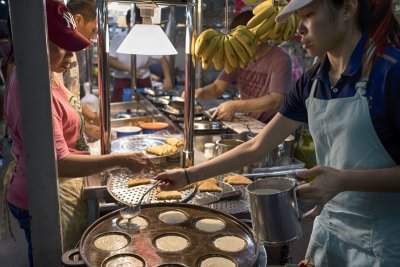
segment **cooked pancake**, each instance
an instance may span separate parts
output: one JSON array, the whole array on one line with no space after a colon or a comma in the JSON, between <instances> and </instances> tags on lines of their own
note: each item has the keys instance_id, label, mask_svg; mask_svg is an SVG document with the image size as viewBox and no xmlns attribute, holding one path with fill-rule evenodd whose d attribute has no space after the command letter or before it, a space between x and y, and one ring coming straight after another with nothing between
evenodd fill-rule
<instances>
[{"instance_id":1,"label":"cooked pancake","mask_svg":"<svg viewBox=\"0 0 400 267\"><path fill-rule=\"evenodd\" d=\"M119 256L110 260L106 263L105 267L144 267L144 265L143 261L142 261L137 258L133 256Z\"/></svg>"},{"instance_id":2,"label":"cooked pancake","mask_svg":"<svg viewBox=\"0 0 400 267\"><path fill-rule=\"evenodd\" d=\"M176 235L171 235L166 235L156 239L155 244L157 248L164 251L173 252L180 251L184 249L189 246L189 242L186 238Z\"/></svg>"},{"instance_id":3,"label":"cooked pancake","mask_svg":"<svg viewBox=\"0 0 400 267\"><path fill-rule=\"evenodd\" d=\"M120 234L114 234L110 233L99 237L94 240L94 245L96 248L108 251L112 251L120 249L127 246L128 245L128 241L126 237Z\"/></svg>"},{"instance_id":4,"label":"cooked pancake","mask_svg":"<svg viewBox=\"0 0 400 267\"><path fill-rule=\"evenodd\" d=\"M239 237L233 236L225 236L217 238L212 243L216 246L215 247L221 250L231 252L237 252L242 250L246 247L246 243L247 244L245 240Z\"/></svg>"},{"instance_id":5,"label":"cooked pancake","mask_svg":"<svg viewBox=\"0 0 400 267\"><path fill-rule=\"evenodd\" d=\"M166 140L167 144L174 146L178 148L182 146L183 146L183 140L178 138L173 138L173 137L171 138L167 138Z\"/></svg>"},{"instance_id":6,"label":"cooked pancake","mask_svg":"<svg viewBox=\"0 0 400 267\"><path fill-rule=\"evenodd\" d=\"M130 229L134 229L138 230L142 229L147 228L148 224L147 220L140 216L137 216L137 217L130 219L132 220L124 219L120 220L118 224L121 227L125 229L127 228Z\"/></svg>"},{"instance_id":7,"label":"cooked pancake","mask_svg":"<svg viewBox=\"0 0 400 267\"><path fill-rule=\"evenodd\" d=\"M160 145L152 147L148 147L146 150L147 152L155 155L162 156L169 155L174 153L177 152L177 148L176 146L172 146L168 144L162 144L164 145Z\"/></svg>"},{"instance_id":8,"label":"cooked pancake","mask_svg":"<svg viewBox=\"0 0 400 267\"><path fill-rule=\"evenodd\" d=\"M172 191L160 191L156 194L156 198L159 200L178 200L182 198L181 193L179 191L175 191L176 190Z\"/></svg>"},{"instance_id":9,"label":"cooked pancake","mask_svg":"<svg viewBox=\"0 0 400 267\"><path fill-rule=\"evenodd\" d=\"M200 185L204 183L211 183L218 184L218 180L214 177L204 180L198 182L198 185Z\"/></svg>"},{"instance_id":10,"label":"cooked pancake","mask_svg":"<svg viewBox=\"0 0 400 267\"><path fill-rule=\"evenodd\" d=\"M212 232L216 232L224 229L225 227L225 223L222 221L218 219L205 218L196 222L195 227L202 231L211 233Z\"/></svg>"},{"instance_id":11,"label":"cooked pancake","mask_svg":"<svg viewBox=\"0 0 400 267\"><path fill-rule=\"evenodd\" d=\"M128 187L134 187L140 185L148 184L152 181L150 179L146 178L133 178L128 181Z\"/></svg>"},{"instance_id":12,"label":"cooked pancake","mask_svg":"<svg viewBox=\"0 0 400 267\"><path fill-rule=\"evenodd\" d=\"M200 192L221 192L223 189L216 184L212 182L207 182L200 184L198 188Z\"/></svg>"},{"instance_id":13,"label":"cooked pancake","mask_svg":"<svg viewBox=\"0 0 400 267\"><path fill-rule=\"evenodd\" d=\"M201 262L200 267L223 267L235 267L237 266L236 263L229 259L228 258L220 257L215 256L215 257L206 258L206 259Z\"/></svg>"},{"instance_id":14,"label":"cooked pancake","mask_svg":"<svg viewBox=\"0 0 400 267\"><path fill-rule=\"evenodd\" d=\"M180 211L173 210L169 211L163 212L158 215L158 219L168 224L178 224L186 221L188 218L186 214Z\"/></svg>"},{"instance_id":15,"label":"cooked pancake","mask_svg":"<svg viewBox=\"0 0 400 267\"><path fill-rule=\"evenodd\" d=\"M231 185L247 185L252 183L253 182L249 179L243 176L239 175L231 175L233 176L228 176L224 177L223 181Z\"/></svg>"}]
</instances>

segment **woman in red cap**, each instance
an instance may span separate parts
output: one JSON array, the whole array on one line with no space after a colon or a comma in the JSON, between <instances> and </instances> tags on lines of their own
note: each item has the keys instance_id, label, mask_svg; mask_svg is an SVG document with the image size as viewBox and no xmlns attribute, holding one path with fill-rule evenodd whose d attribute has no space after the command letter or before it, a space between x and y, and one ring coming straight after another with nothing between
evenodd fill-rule
<instances>
[{"instance_id":1,"label":"woman in red cap","mask_svg":"<svg viewBox=\"0 0 400 267\"><path fill-rule=\"evenodd\" d=\"M284 105L279 112L255 138L212 160L185 170L179 169L160 174L157 178L171 178L173 183L164 185L163 189L180 188L191 182L225 173L256 161L267 154L304 122L308 123L315 144L318 166L297 174L303 178L315 176L314 180L298 187L298 196L305 202L317 206L315 222L306 257L312 260L316 266L400 266L400 213L396 203L400 203L400 49L400 27L393 14L391 0L292 0L276 19L281 22L294 12L301 18L298 32L302 38L303 47L310 56L319 56L321 60L300 78L285 100Z\"/></svg>"},{"instance_id":2,"label":"woman in red cap","mask_svg":"<svg viewBox=\"0 0 400 267\"><path fill-rule=\"evenodd\" d=\"M77 31L73 16L61 1L53 0L46 0L46 8L49 44L49 57L51 72L51 81L52 109L54 132L54 143L57 159L59 177L80 177L90 175L114 167L124 167L136 172L154 170L154 167L149 159L142 153L132 153L126 154L93 156L88 153L88 148L83 137L84 121L79 103L73 94L67 90L57 74L66 70L69 66L73 51L79 51L92 44ZM29 247L29 258L30 266L33 266L29 211L26 172L23 150L22 132L20 118L18 80L14 71L5 99L5 113L10 135L12 139L12 151L16 160L11 164L5 180L7 184L5 187L8 206L12 214L18 221L25 234ZM71 233L65 234L63 240L70 235L75 237L75 244L79 240L81 233ZM4 222L9 222L7 218L2 218ZM77 202L83 201L78 197ZM7 211L3 214L8 215ZM66 249L66 243L63 248Z\"/></svg>"}]
</instances>

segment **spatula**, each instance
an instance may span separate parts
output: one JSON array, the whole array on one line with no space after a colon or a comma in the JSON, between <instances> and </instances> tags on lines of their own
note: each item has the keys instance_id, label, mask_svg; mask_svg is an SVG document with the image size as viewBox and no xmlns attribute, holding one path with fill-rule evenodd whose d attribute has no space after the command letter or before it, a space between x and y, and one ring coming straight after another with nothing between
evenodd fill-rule
<instances>
[{"instance_id":1,"label":"spatula","mask_svg":"<svg viewBox=\"0 0 400 267\"><path fill-rule=\"evenodd\" d=\"M241 191L229 191L231 192L226 192L219 194L209 196L205 197L196 197L195 199L195 203L198 205L205 205L217 202L221 200L230 200L239 199L241 196Z\"/></svg>"}]
</instances>

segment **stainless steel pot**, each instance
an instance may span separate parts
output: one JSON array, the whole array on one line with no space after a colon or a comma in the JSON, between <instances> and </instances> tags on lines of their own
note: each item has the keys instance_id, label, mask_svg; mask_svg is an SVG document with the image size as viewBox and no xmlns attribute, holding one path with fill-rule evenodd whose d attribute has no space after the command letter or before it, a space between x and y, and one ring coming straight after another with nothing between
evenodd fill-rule
<instances>
[{"instance_id":1,"label":"stainless steel pot","mask_svg":"<svg viewBox=\"0 0 400 267\"><path fill-rule=\"evenodd\" d=\"M216 151L218 156L234 148L239 145L240 145L245 142L239 139L222 139L216 141Z\"/></svg>"},{"instance_id":2,"label":"stainless steel pot","mask_svg":"<svg viewBox=\"0 0 400 267\"><path fill-rule=\"evenodd\" d=\"M300 220L311 214L315 208L299 216L298 206L297 201L295 187L296 189L296 180L284 177L272 177L258 180L247 186L246 191L249 197L251 218L256 237L259 242L269 246L282 246L300 238L302 234Z\"/></svg>"}]
</instances>

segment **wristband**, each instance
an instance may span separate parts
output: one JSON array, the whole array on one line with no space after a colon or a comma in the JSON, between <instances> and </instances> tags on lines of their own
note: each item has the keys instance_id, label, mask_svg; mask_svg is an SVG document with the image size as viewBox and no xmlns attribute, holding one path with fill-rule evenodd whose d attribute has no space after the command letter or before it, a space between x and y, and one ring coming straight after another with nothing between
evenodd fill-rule
<instances>
[{"instance_id":1,"label":"wristband","mask_svg":"<svg viewBox=\"0 0 400 267\"><path fill-rule=\"evenodd\" d=\"M187 172L185 168L184 171L186 178L187 183L189 186L190 182L189 177Z\"/></svg>"}]
</instances>

